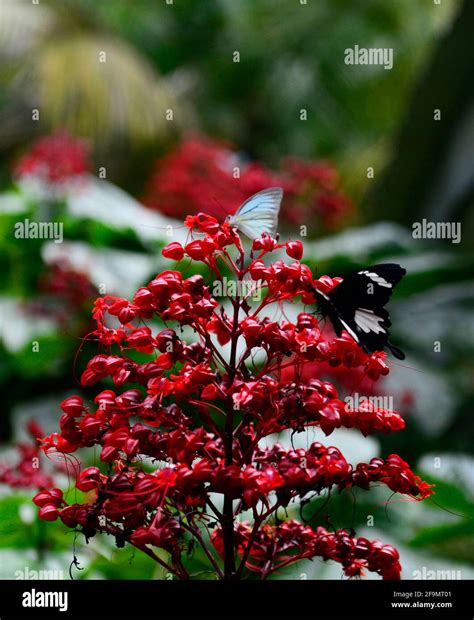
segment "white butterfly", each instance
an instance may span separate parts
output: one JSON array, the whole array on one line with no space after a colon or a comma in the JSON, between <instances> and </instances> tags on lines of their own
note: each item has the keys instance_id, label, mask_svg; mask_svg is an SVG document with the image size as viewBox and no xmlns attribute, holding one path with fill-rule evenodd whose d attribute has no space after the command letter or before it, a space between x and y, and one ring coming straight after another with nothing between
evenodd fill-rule
<instances>
[{"instance_id":1,"label":"white butterfly","mask_svg":"<svg viewBox=\"0 0 474 620\"><path fill-rule=\"evenodd\" d=\"M283 189L275 186L261 191L255 194L248 199L241 205L233 216L228 216L227 219L231 225L237 228L252 240L260 237L264 232L274 237L277 230L278 220L278 216L283 195Z\"/></svg>"}]
</instances>

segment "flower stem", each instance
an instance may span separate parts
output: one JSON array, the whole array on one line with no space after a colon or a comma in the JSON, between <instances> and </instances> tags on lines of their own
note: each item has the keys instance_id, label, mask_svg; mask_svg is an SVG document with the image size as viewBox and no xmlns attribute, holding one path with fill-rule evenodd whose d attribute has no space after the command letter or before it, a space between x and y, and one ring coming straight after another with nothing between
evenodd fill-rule
<instances>
[{"instance_id":1,"label":"flower stem","mask_svg":"<svg viewBox=\"0 0 474 620\"><path fill-rule=\"evenodd\" d=\"M223 533L224 555L224 580L231 580L235 578L234 526L233 497L229 493L225 493L224 498L222 527ZM239 320L240 300L233 300L234 311L231 349L229 367L229 385L231 385L234 379L237 370L236 365L238 333ZM226 466L232 465L233 461L233 400L229 399L226 415L225 436L224 447L225 445L225 460Z\"/></svg>"}]
</instances>

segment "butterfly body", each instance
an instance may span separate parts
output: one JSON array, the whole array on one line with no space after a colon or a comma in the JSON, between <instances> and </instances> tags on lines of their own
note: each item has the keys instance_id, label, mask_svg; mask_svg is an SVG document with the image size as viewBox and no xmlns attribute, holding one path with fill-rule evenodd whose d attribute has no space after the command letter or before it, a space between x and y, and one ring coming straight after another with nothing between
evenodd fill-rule
<instances>
[{"instance_id":1,"label":"butterfly body","mask_svg":"<svg viewBox=\"0 0 474 620\"><path fill-rule=\"evenodd\" d=\"M331 320L337 335L346 330L350 335L366 352L370 353L388 348L397 359L404 359L405 355L400 349L392 344L389 339L389 329L391 325L389 314L385 308L391 296L393 288L406 273L405 269L394 263L387 263L372 266L349 275L339 284L326 294L314 288L314 293L321 313Z\"/></svg>"},{"instance_id":2,"label":"butterfly body","mask_svg":"<svg viewBox=\"0 0 474 620\"><path fill-rule=\"evenodd\" d=\"M283 196L283 190L278 187L272 187L261 191L253 195L240 206L234 215L226 217L228 222L233 226L238 229L251 239L258 238L264 233L274 237L277 230L279 210Z\"/></svg>"}]
</instances>

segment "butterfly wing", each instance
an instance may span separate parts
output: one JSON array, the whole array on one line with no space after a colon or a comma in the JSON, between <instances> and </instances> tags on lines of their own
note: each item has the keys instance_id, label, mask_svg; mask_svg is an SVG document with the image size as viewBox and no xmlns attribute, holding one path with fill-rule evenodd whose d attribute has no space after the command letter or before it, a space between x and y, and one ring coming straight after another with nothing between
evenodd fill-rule
<instances>
[{"instance_id":1,"label":"butterfly wing","mask_svg":"<svg viewBox=\"0 0 474 620\"><path fill-rule=\"evenodd\" d=\"M236 227L247 236L252 239L260 237L264 232L274 237L277 230L278 220L278 216L283 195L283 190L278 187L273 187L261 191L252 196L241 205L234 216L230 216L229 220L232 225Z\"/></svg>"},{"instance_id":2,"label":"butterfly wing","mask_svg":"<svg viewBox=\"0 0 474 620\"><path fill-rule=\"evenodd\" d=\"M385 264L375 265L353 273L346 277L330 294L332 301L338 306L367 307L371 308L375 305L382 308L389 301L394 287L406 273L406 270L394 263Z\"/></svg>"},{"instance_id":3,"label":"butterfly wing","mask_svg":"<svg viewBox=\"0 0 474 620\"><path fill-rule=\"evenodd\" d=\"M387 346L398 359L404 359L404 353L389 342L389 329L391 325L389 314L384 307L390 298L394 287L406 273L405 269L395 263L389 263L372 266L354 273L347 277L327 295L324 301L327 313L334 325L337 335L344 329L368 352L381 351Z\"/></svg>"}]
</instances>

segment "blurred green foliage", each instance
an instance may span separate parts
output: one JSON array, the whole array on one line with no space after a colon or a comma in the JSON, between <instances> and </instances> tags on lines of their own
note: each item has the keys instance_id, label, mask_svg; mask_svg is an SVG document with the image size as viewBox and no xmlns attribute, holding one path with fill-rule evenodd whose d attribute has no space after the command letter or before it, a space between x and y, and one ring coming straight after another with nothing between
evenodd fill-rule
<instances>
[{"instance_id":1,"label":"blurred green foliage","mask_svg":"<svg viewBox=\"0 0 474 620\"><path fill-rule=\"evenodd\" d=\"M330 157L338 162L351 195L357 199L366 188L366 166L379 168L389 155L390 140L406 109L407 99L435 43L437 33L450 22L459 4L458 0L450 0L439 5L408 0L356 0L349 3L343 0L320 0L304 4L294 0L200 0L180 0L171 4L149 0L123 0L113 3L98 3L93 0L69 0L60 3L50 0L43 4L54 12L56 29L63 33L93 33L96 41L126 40L141 54L140 64L150 63L158 75L162 75L162 88L175 93L175 127L195 129L233 142L249 156L274 164L283 156ZM100 83L90 82L87 88L91 103L80 108L81 115L101 114L107 120L96 126L102 133L97 145L115 180L136 190L150 168L150 157L161 152L166 143L161 139L134 154L135 163L128 161L128 147L118 120L114 121L115 107L105 108ZM344 65L344 50L357 44L362 47L380 46L393 47L395 60L393 69L387 72L381 67ZM61 123L80 135L98 138L89 120L77 126L77 110L69 113L70 97L55 98L55 119L49 112L43 128ZM123 83L130 90L137 89L127 74L125 55L119 81L113 79L106 82L112 97L117 97ZM69 94L78 97L82 63L77 61L68 64ZM48 70L46 92L57 92L63 88L61 74ZM56 59L61 59L62 38L46 41ZM144 118L136 103L129 108L128 118ZM33 56L40 62L45 43L40 39ZM93 42L81 54L84 59L93 54ZM307 110L307 121L300 120L301 109ZM239 62L233 62L233 52L240 52ZM112 47L109 54L114 62L117 55ZM154 78L149 77L150 89L154 89ZM115 149L118 137L122 149ZM137 133L129 126L129 136ZM18 107L18 92L14 100Z\"/></svg>"}]
</instances>

